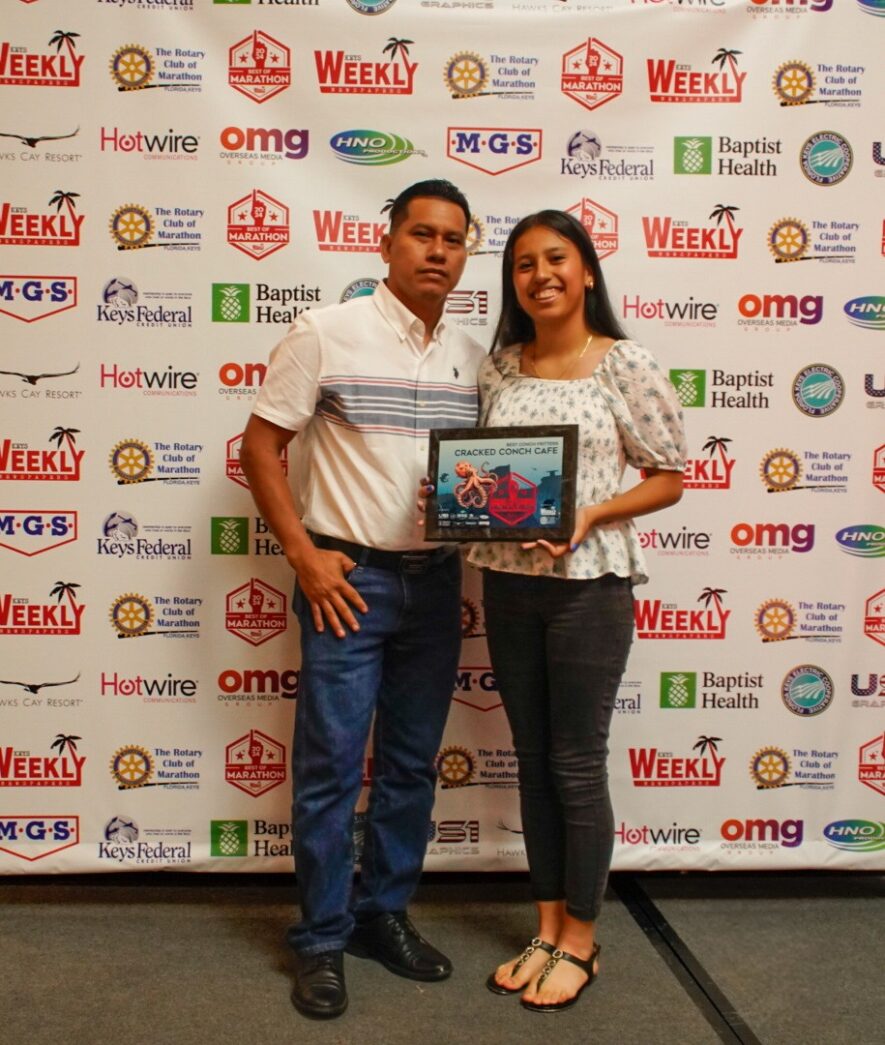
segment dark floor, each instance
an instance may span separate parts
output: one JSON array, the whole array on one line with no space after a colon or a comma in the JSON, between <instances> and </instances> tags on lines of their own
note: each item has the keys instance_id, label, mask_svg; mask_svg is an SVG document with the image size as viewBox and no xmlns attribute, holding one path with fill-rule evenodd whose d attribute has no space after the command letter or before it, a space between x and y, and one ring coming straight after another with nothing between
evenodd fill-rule
<instances>
[{"instance_id":1,"label":"dark floor","mask_svg":"<svg viewBox=\"0 0 885 1045\"><path fill-rule=\"evenodd\" d=\"M720 1041L772 1045L870 1045L883 1041L881 959L876 944L885 920L885 879L877 875L614 875L598 932L603 948L600 978L573 1009L551 1016L527 1013L514 998L495 997L482 986L489 969L524 945L534 930L522 876L427 876L410 912L421 931L455 960L455 974L446 983L425 985L398 978L374 963L346 958L350 1008L341 1018L324 1023L305 1021L289 1005L290 978L281 939L291 914L292 880L282 876L154 875L8 878L0 880L2 967L0 980L0 1044L55 1045L66 1040L81 1045L220 1045L229 1041L242 1045L417 1045L536 1043L563 1045L713 1045Z\"/></svg>"}]
</instances>

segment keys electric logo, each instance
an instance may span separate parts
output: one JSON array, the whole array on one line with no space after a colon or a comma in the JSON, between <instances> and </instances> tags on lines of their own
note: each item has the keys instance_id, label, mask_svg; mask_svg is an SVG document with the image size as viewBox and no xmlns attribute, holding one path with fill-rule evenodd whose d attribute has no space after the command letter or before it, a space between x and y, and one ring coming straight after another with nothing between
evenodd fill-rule
<instances>
[{"instance_id":1,"label":"keys electric logo","mask_svg":"<svg viewBox=\"0 0 885 1045\"><path fill-rule=\"evenodd\" d=\"M23 275L0 275L0 314L29 323L45 318L76 307L78 301L76 276Z\"/></svg>"},{"instance_id":2,"label":"keys electric logo","mask_svg":"<svg viewBox=\"0 0 885 1045\"><path fill-rule=\"evenodd\" d=\"M566 210L580 221L591 237L599 260L609 256L617 251L619 243L618 218L617 214L591 199L584 197L576 204Z\"/></svg>"},{"instance_id":3,"label":"keys electric logo","mask_svg":"<svg viewBox=\"0 0 885 1045\"><path fill-rule=\"evenodd\" d=\"M229 48L228 84L242 94L260 104L286 90L291 84L291 53L287 46L261 30L257 30Z\"/></svg>"},{"instance_id":4,"label":"keys electric logo","mask_svg":"<svg viewBox=\"0 0 885 1045\"><path fill-rule=\"evenodd\" d=\"M777 162L769 157L782 154L782 140L770 140L766 137L755 139L739 139L719 135L718 140L717 175L761 177L776 176L778 172ZM713 165L713 138L708 136L674 136L674 153L673 170L676 175L711 175Z\"/></svg>"},{"instance_id":5,"label":"keys electric logo","mask_svg":"<svg viewBox=\"0 0 885 1045\"><path fill-rule=\"evenodd\" d=\"M48 42L48 48L54 48L54 53L31 51L25 46L4 41L0 42L0 86L79 87L84 56L77 54L77 40L81 34L71 31L55 30Z\"/></svg>"},{"instance_id":6,"label":"keys electric logo","mask_svg":"<svg viewBox=\"0 0 885 1045\"><path fill-rule=\"evenodd\" d=\"M40 510L0 509L0 547L30 557L73 542L78 538L78 512L69 510Z\"/></svg>"},{"instance_id":7,"label":"keys electric logo","mask_svg":"<svg viewBox=\"0 0 885 1045\"><path fill-rule=\"evenodd\" d=\"M219 142L222 147L219 157L230 163L273 166L283 160L301 160L309 154L309 133L308 129L244 128L236 126L227 126L220 133Z\"/></svg>"},{"instance_id":8,"label":"keys electric logo","mask_svg":"<svg viewBox=\"0 0 885 1045\"><path fill-rule=\"evenodd\" d=\"M109 623L119 639L132 639L155 636L190 639L199 637L201 623L198 614L203 602L202 598L176 595L154 595L151 599L139 593L126 593L115 598L109 609Z\"/></svg>"},{"instance_id":9,"label":"keys electric logo","mask_svg":"<svg viewBox=\"0 0 885 1045\"><path fill-rule=\"evenodd\" d=\"M710 328L715 327L720 305L709 301L697 301L692 295L686 300L669 301L662 298L656 300L643 298L638 294L631 297L624 295L622 299L622 314L624 319L630 321L643 320L660 321L666 326L689 327L706 327Z\"/></svg>"},{"instance_id":10,"label":"keys electric logo","mask_svg":"<svg viewBox=\"0 0 885 1045\"><path fill-rule=\"evenodd\" d=\"M858 761L858 779L863 784L881 795L885 795L885 734L880 734L860 746Z\"/></svg>"},{"instance_id":11,"label":"keys electric logo","mask_svg":"<svg viewBox=\"0 0 885 1045\"><path fill-rule=\"evenodd\" d=\"M227 631L253 646L259 646L286 631L288 625L286 596L279 590L257 578L252 578L247 582L226 594L225 613L225 626Z\"/></svg>"},{"instance_id":12,"label":"keys electric logo","mask_svg":"<svg viewBox=\"0 0 885 1045\"><path fill-rule=\"evenodd\" d=\"M844 631L843 619L846 609L846 604L816 599L798 600L796 605L780 597L764 600L754 611L753 622L762 643L767 643L795 639L801 639L813 642L835 643L841 642Z\"/></svg>"},{"instance_id":13,"label":"keys electric logo","mask_svg":"<svg viewBox=\"0 0 885 1045\"><path fill-rule=\"evenodd\" d=\"M394 95L412 94L414 78L419 63L409 61L409 48L415 41L390 37L380 52L390 60L378 61L366 60L362 54L348 53L342 50L314 51L315 68L320 92L326 94L371 94Z\"/></svg>"},{"instance_id":14,"label":"keys electric logo","mask_svg":"<svg viewBox=\"0 0 885 1045\"><path fill-rule=\"evenodd\" d=\"M199 135L178 132L171 128L164 134L143 132L142 130L124 131L117 127L104 127L100 127L100 148L102 152L112 152L118 154L139 154L143 159L154 160L198 160Z\"/></svg>"},{"instance_id":15,"label":"keys electric logo","mask_svg":"<svg viewBox=\"0 0 885 1045\"><path fill-rule=\"evenodd\" d=\"M62 636L79 635L85 605L78 602L76 589L80 588L80 583L57 581L49 592L49 598L55 597L56 603L33 602L28 597L0 591L0 635L27 635Z\"/></svg>"},{"instance_id":16,"label":"keys electric logo","mask_svg":"<svg viewBox=\"0 0 885 1045\"><path fill-rule=\"evenodd\" d=\"M537 57L491 54L489 59L471 51L459 51L447 60L443 70L444 81L453 99L462 100L493 96L507 100L532 101L537 84L534 78L539 61Z\"/></svg>"},{"instance_id":17,"label":"keys electric logo","mask_svg":"<svg viewBox=\"0 0 885 1045\"><path fill-rule=\"evenodd\" d=\"M228 783L252 797L257 798L283 783L287 776L286 746L258 729L251 729L248 733L228 744L225 750L225 778Z\"/></svg>"},{"instance_id":18,"label":"keys electric logo","mask_svg":"<svg viewBox=\"0 0 885 1045\"><path fill-rule=\"evenodd\" d=\"M560 174L584 179L589 176L599 181L652 181L655 176L653 146L633 145L606 145L607 151L618 159L602 156L603 144L599 135L591 129L580 129L569 136L564 149L565 154L560 160ZM635 162L634 157L643 157Z\"/></svg>"},{"instance_id":19,"label":"keys electric logo","mask_svg":"<svg viewBox=\"0 0 885 1045\"><path fill-rule=\"evenodd\" d=\"M885 296L877 295L868 295L852 299L845 304L843 308L844 314L853 325L864 329L876 331L885 331Z\"/></svg>"},{"instance_id":20,"label":"keys electric logo","mask_svg":"<svg viewBox=\"0 0 885 1045\"><path fill-rule=\"evenodd\" d=\"M828 220L813 219L811 225L819 242L814 244L812 235L806 223L794 216L776 220L767 233L767 246L777 264L813 259L829 263L854 263L857 250L855 238L861 228L859 223L832 219Z\"/></svg>"},{"instance_id":21,"label":"keys electric logo","mask_svg":"<svg viewBox=\"0 0 885 1045\"><path fill-rule=\"evenodd\" d=\"M227 210L227 240L230 245L256 260L260 261L288 245L290 237L289 218L289 208L262 190L254 189L250 194L232 203Z\"/></svg>"},{"instance_id":22,"label":"keys electric logo","mask_svg":"<svg viewBox=\"0 0 885 1045\"><path fill-rule=\"evenodd\" d=\"M834 848L849 852L872 852L885 849L885 822L860 819L845 819L832 822L825 826L822 833L825 840Z\"/></svg>"},{"instance_id":23,"label":"keys electric logo","mask_svg":"<svg viewBox=\"0 0 885 1045\"><path fill-rule=\"evenodd\" d=\"M55 206L55 213L30 212L27 206L15 205L5 201L0 204L0 245L56 247L78 247L80 243L80 232L85 216L76 214L76 200L80 193L58 190L49 198L48 207Z\"/></svg>"},{"instance_id":24,"label":"keys electric logo","mask_svg":"<svg viewBox=\"0 0 885 1045\"><path fill-rule=\"evenodd\" d=\"M317 246L320 251L364 252L375 253L379 250L381 239L387 231L387 222L361 220L357 215L347 214L341 211L313 210L313 217Z\"/></svg>"},{"instance_id":25,"label":"keys electric logo","mask_svg":"<svg viewBox=\"0 0 885 1045\"><path fill-rule=\"evenodd\" d=\"M589 36L586 40L562 55L561 66L560 88L563 94L590 110L595 109L619 96L623 89L623 56L598 39Z\"/></svg>"},{"instance_id":26,"label":"keys electric logo","mask_svg":"<svg viewBox=\"0 0 885 1045\"><path fill-rule=\"evenodd\" d=\"M762 294L748 293L741 296L737 303L737 310L740 317L737 322L739 328L756 332L771 333L780 333L802 326L816 325L821 321L823 310L823 297L819 295L805 295L801 297L791 294Z\"/></svg>"},{"instance_id":27,"label":"keys electric logo","mask_svg":"<svg viewBox=\"0 0 885 1045\"><path fill-rule=\"evenodd\" d=\"M863 628L865 635L885 647L885 588L866 599Z\"/></svg>"},{"instance_id":28,"label":"keys electric logo","mask_svg":"<svg viewBox=\"0 0 885 1045\"><path fill-rule=\"evenodd\" d=\"M363 277L352 281L344 288L339 297L339 303L343 303L354 298L372 295L379 281L371 277ZM449 300L454 296L450 295Z\"/></svg>"},{"instance_id":29,"label":"keys electric logo","mask_svg":"<svg viewBox=\"0 0 885 1045\"><path fill-rule=\"evenodd\" d=\"M792 396L795 407L807 416L815 418L826 417L833 413L842 403L845 390L844 380L835 369L826 364L810 364L798 372L792 383Z\"/></svg>"},{"instance_id":30,"label":"keys electric logo","mask_svg":"<svg viewBox=\"0 0 885 1045\"><path fill-rule=\"evenodd\" d=\"M807 553L814 547L815 525L810 523L779 523L765 522L753 523L741 521L735 524L730 531L730 538L733 546L731 552L735 555L760 559L766 557L768 562L774 557L785 556L791 553Z\"/></svg>"},{"instance_id":31,"label":"keys electric logo","mask_svg":"<svg viewBox=\"0 0 885 1045\"><path fill-rule=\"evenodd\" d=\"M206 57L206 51L170 46L156 45L151 49L139 44L127 43L117 49L111 57L109 64L109 73L119 92L125 93L154 89L167 90L174 93L201 93L204 78L203 67Z\"/></svg>"},{"instance_id":32,"label":"keys electric logo","mask_svg":"<svg viewBox=\"0 0 885 1045\"><path fill-rule=\"evenodd\" d=\"M542 159L542 129L487 127L448 127L446 154L449 158L480 171L496 176L525 166Z\"/></svg>"},{"instance_id":33,"label":"keys electric logo","mask_svg":"<svg viewBox=\"0 0 885 1045\"><path fill-rule=\"evenodd\" d=\"M852 169L853 161L853 151L847 139L840 134L829 131L823 131L810 136L803 144L799 154L800 168L807 179L818 186L826 187L838 184L846 178Z\"/></svg>"},{"instance_id":34,"label":"keys electric logo","mask_svg":"<svg viewBox=\"0 0 885 1045\"><path fill-rule=\"evenodd\" d=\"M804 821L793 819L779 821L775 819L749 819L741 820L732 818L723 822L720 829L721 836L724 840L721 844L721 849L760 852L775 852L782 847L792 849L802 845L804 834Z\"/></svg>"},{"instance_id":35,"label":"keys electric logo","mask_svg":"<svg viewBox=\"0 0 885 1045\"><path fill-rule=\"evenodd\" d=\"M773 89L781 107L791 108L808 104L834 105L841 107L858 107L862 104L863 90L859 82L865 73L865 66L838 63L830 64L818 63L815 69L805 61L791 60L780 65L772 78ZM817 86L818 98L813 97Z\"/></svg>"},{"instance_id":36,"label":"keys electric logo","mask_svg":"<svg viewBox=\"0 0 885 1045\"><path fill-rule=\"evenodd\" d=\"M154 247L176 251L197 251L201 249L202 235L201 223L204 216L203 209L154 205L153 210L139 203L127 203L116 208L109 219L109 233L118 251L140 250Z\"/></svg>"},{"instance_id":37,"label":"keys electric logo","mask_svg":"<svg viewBox=\"0 0 885 1045\"><path fill-rule=\"evenodd\" d=\"M679 63L673 59L646 59L646 65L650 100L654 103L740 103L747 73L738 71L738 57L742 52L734 49L720 48L713 56L711 64L718 66L718 72L692 71L691 66Z\"/></svg>"},{"instance_id":38,"label":"keys electric logo","mask_svg":"<svg viewBox=\"0 0 885 1045\"><path fill-rule=\"evenodd\" d=\"M179 485L199 485L202 471L200 456L204 448L202 444L155 441L151 443L135 438L120 440L113 448L109 456L109 465L111 472L116 478L117 485L130 485L148 482L173 483Z\"/></svg>"},{"instance_id":39,"label":"keys electric logo","mask_svg":"<svg viewBox=\"0 0 885 1045\"><path fill-rule=\"evenodd\" d=\"M767 409L770 405L769 397L757 388L773 388L774 376L772 372L764 373L757 370L748 372L729 372L719 369L710 370L711 386L709 401L707 394L707 371L695 369L671 369L668 377L675 388L681 405L686 408L707 407L714 409Z\"/></svg>"},{"instance_id":40,"label":"keys electric logo","mask_svg":"<svg viewBox=\"0 0 885 1045\"><path fill-rule=\"evenodd\" d=\"M187 525L159 524L140 526L135 516L131 512L113 511L103 521L96 543L96 554L121 560L130 558L141 561L189 561L192 556L191 526Z\"/></svg>"},{"instance_id":41,"label":"keys electric logo","mask_svg":"<svg viewBox=\"0 0 885 1045\"><path fill-rule=\"evenodd\" d=\"M814 716L826 710L832 702L834 691L832 679L825 670L815 665L803 664L790 670L784 678L781 685L781 698L788 710L799 716Z\"/></svg>"},{"instance_id":42,"label":"keys electric logo","mask_svg":"<svg viewBox=\"0 0 885 1045\"><path fill-rule=\"evenodd\" d=\"M78 844L80 840L79 816L71 815L42 816L33 814L29 815L0 815L0 851L27 861L33 862Z\"/></svg>"},{"instance_id":43,"label":"keys electric logo","mask_svg":"<svg viewBox=\"0 0 885 1045\"><path fill-rule=\"evenodd\" d=\"M489 666L476 666L460 665L456 677L453 701L482 712L492 711L502 706L500 695L495 677Z\"/></svg>"},{"instance_id":44,"label":"keys electric logo","mask_svg":"<svg viewBox=\"0 0 885 1045\"><path fill-rule=\"evenodd\" d=\"M74 735L58 733L49 746L54 754L46 756L32 753L29 749L20 750L9 746L0 747L0 787L80 787L82 783L82 771L87 757L77 754L77 744L82 738Z\"/></svg>"},{"instance_id":45,"label":"keys electric logo","mask_svg":"<svg viewBox=\"0 0 885 1045\"><path fill-rule=\"evenodd\" d=\"M731 488L731 478L736 462L730 455L727 445L732 442L732 438L710 436L701 448L709 454L708 459L698 458L689 458L684 469L684 484L686 489L717 489L722 490Z\"/></svg>"},{"instance_id":46,"label":"keys electric logo","mask_svg":"<svg viewBox=\"0 0 885 1045\"><path fill-rule=\"evenodd\" d=\"M710 220L715 219L715 226L691 226L687 220L675 220L669 216L642 217L642 221L647 255L651 258L699 258L709 260L728 260L737 258L739 242L744 230L735 224L734 215L739 208L733 205L717 204L709 215Z\"/></svg>"},{"instance_id":47,"label":"keys electric logo","mask_svg":"<svg viewBox=\"0 0 885 1045\"><path fill-rule=\"evenodd\" d=\"M515 753L512 749L490 748L479 748L476 752L459 745L451 745L439 750L435 763L442 790L470 787L490 787L496 789L509 789L517 787L517 763Z\"/></svg>"},{"instance_id":48,"label":"keys electric logo","mask_svg":"<svg viewBox=\"0 0 885 1045\"><path fill-rule=\"evenodd\" d=\"M176 704L197 704L198 681L194 679L174 677L169 671L164 678L143 676L139 674L134 676L122 676L117 671L110 675L102 671L100 681L100 694L104 697L129 698L139 700L145 704L159 703Z\"/></svg>"},{"instance_id":49,"label":"keys electric logo","mask_svg":"<svg viewBox=\"0 0 885 1045\"><path fill-rule=\"evenodd\" d=\"M200 787L201 772L199 762L203 755L203 750L179 747L155 747L151 750L140 745L127 744L116 750L109 763L110 774L117 783L118 790L128 790L144 787L162 787L177 790L194 790Z\"/></svg>"},{"instance_id":50,"label":"keys electric logo","mask_svg":"<svg viewBox=\"0 0 885 1045\"><path fill-rule=\"evenodd\" d=\"M243 434L241 433L227 441L226 448L225 475L237 484L248 490L249 486L240 464L239 455ZM287 448L284 448L280 456L280 460L284 475L288 475L288 455Z\"/></svg>"},{"instance_id":51,"label":"keys electric logo","mask_svg":"<svg viewBox=\"0 0 885 1045\"><path fill-rule=\"evenodd\" d=\"M726 623L732 611L723 609L722 596L727 593L725 589L706 587L696 601L705 604L702 609L691 608L681 609L675 604L663 602L659 599L637 599L634 603L634 614L638 639L720 640L726 638Z\"/></svg>"},{"instance_id":52,"label":"keys electric logo","mask_svg":"<svg viewBox=\"0 0 885 1045\"><path fill-rule=\"evenodd\" d=\"M141 829L131 817L114 816L104 827L104 840L98 843L98 858L113 861L121 865L129 865L162 867L177 866L190 863L192 854L191 829L166 827Z\"/></svg>"},{"instance_id":53,"label":"keys electric logo","mask_svg":"<svg viewBox=\"0 0 885 1045\"><path fill-rule=\"evenodd\" d=\"M719 737L700 736L691 749L698 754L691 756L679 756L653 748L628 748L631 776L634 787L720 787L722 778L722 772L726 758L718 754Z\"/></svg>"},{"instance_id":54,"label":"keys electric logo","mask_svg":"<svg viewBox=\"0 0 885 1045\"><path fill-rule=\"evenodd\" d=\"M218 692L217 697L218 701L229 706L243 706L247 705L268 707L278 704L280 700L296 700L300 673L297 669L245 669L241 671L234 669L225 669L219 675L217 680Z\"/></svg>"}]
</instances>

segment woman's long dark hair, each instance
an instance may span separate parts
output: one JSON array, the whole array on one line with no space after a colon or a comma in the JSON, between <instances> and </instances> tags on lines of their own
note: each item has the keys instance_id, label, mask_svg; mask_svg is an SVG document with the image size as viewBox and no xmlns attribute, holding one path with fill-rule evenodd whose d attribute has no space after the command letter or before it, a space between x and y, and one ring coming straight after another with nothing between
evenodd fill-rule
<instances>
[{"instance_id":1,"label":"woman's long dark hair","mask_svg":"<svg viewBox=\"0 0 885 1045\"><path fill-rule=\"evenodd\" d=\"M550 209L525 216L511 231L504 249L502 265L502 300L501 313L492 343L492 348L531 341L535 338L535 329L533 321L518 303L513 284L514 254L517 241L528 230L535 227L547 228L573 243L579 251L586 266L593 274L594 287L585 289L584 306L585 321L590 329L615 340L624 339L626 335L617 318L609 300L599 261L590 237L583 225L571 215L563 211Z\"/></svg>"}]
</instances>

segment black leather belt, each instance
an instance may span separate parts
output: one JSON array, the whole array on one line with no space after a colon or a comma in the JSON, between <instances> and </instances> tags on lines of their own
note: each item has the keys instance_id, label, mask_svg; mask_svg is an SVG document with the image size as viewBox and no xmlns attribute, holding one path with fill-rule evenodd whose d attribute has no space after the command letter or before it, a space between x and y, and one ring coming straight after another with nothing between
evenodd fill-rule
<instances>
[{"instance_id":1,"label":"black leather belt","mask_svg":"<svg viewBox=\"0 0 885 1045\"><path fill-rule=\"evenodd\" d=\"M342 552L351 558L357 565L397 572L420 574L444 562L456 549L452 546L442 546L429 551L391 551L371 548L333 537L311 533L309 534L315 546L322 549Z\"/></svg>"}]
</instances>

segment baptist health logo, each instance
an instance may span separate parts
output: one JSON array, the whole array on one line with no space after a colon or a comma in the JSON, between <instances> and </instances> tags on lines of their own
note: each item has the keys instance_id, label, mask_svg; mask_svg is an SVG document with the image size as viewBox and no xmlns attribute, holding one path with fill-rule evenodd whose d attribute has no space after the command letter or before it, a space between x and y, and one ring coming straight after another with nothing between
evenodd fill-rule
<instances>
[{"instance_id":1,"label":"baptist health logo","mask_svg":"<svg viewBox=\"0 0 885 1045\"><path fill-rule=\"evenodd\" d=\"M667 709L696 708L697 682L697 672L662 672L660 678L660 707Z\"/></svg>"},{"instance_id":2,"label":"baptist health logo","mask_svg":"<svg viewBox=\"0 0 885 1045\"><path fill-rule=\"evenodd\" d=\"M676 136L674 140L674 173L689 175L708 175L712 173L712 137L694 137Z\"/></svg>"},{"instance_id":3,"label":"baptist health logo","mask_svg":"<svg viewBox=\"0 0 885 1045\"><path fill-rule=\"evenodd\" d=\"M211 313L213 322L238 323L248 323L250 312L250 285L246 283L233 284L229 283L212 283L212 300Z\"/></svg>"},{"instance_id":4,"label":"baptist health logo","mask_svg":"<svg viewBox=\"0 0 885 1045\"><path fill-rule=\"evenodd\" d=\"M702 369L671 369L669 373L670 382L675 388L678 400L683 407L704 407L706 397L706 371Z\"/></svg>"},{"instance_id":5,"label":"baptist health logo","mask_svg":"<svg viewBox=\"0 0 885 1045\"><path fill-rule=\"evenodd\" d=\"M244 857L248 855L248 820L212 820L210 824L210 855L214 857Z\"/></svg>"}]
</instances>

